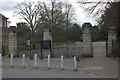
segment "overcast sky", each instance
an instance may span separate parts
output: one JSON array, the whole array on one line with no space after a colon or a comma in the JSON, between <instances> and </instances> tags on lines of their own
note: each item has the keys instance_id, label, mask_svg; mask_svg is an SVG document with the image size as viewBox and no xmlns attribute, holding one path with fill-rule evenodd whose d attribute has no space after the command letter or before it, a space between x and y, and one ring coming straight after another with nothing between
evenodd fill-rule
<instances>
[{"instance_id":1,"label":"overcast sky","mask_svg":"<svg viewBox=\"0 0 120 80\"><path fill-rule=\"evenodd\" d=\"M13 17L14 10L15 12L14 6L18 4L17 3L23 2L24 0L0 0L0 13L4 15L10 19L8 20L12 22L11 23L10 25L12 26L16 26L17 21L18 22L19 22L23 21L17 18L18 17ZM81 5L77 3L81 0L62 0L60 1L65 1L71 3L75 9L76 16L74 17L76 17L76 21L75 22L81 25L85 22L91 22L92 25L95 25L97 23L96 20L98 18L94 17L93 17L89 15L88 14L88 13L84 11L82 7L79 6ZM34 2L38 0L25 0L27 1L34 1ZM40 1L44 1L46 0L42 0ZM89 1L91 0L87 0ZM97 0L93 0L95 1ZM106 0L102 0L104 1Z\"/></svg>"}]
</instances>

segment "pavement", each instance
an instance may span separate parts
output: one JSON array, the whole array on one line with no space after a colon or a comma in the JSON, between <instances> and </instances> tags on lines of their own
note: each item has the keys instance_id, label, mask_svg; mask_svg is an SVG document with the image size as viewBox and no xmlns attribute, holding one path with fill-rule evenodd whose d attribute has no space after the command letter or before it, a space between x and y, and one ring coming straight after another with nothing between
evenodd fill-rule
<instances>
[{"instance_id":1,"label":"pavement","mask_svg":"<svg viewBox=\"0 0 120 80\"><path fill-rule=\"evenodd\" d=\"M87 58L82 61L79 65L80 67L83 71L95 74L103 75L110 76L116 78L118 77L118 60L113 60L115 59L105 57L106 55L106 43L104 42L94 42L93 45L93 53L94 57L92 58Z\"/></svg>"},{"instance_id":2,"label":"pavement","mask_svg":"<svg viewBox=\"0 0 120 80\"><path fill-rule=\"evenodd\" d=\"M60 58L51 58L50 63L50 69L47 68L47 58L42 59L44 60L37 59L37 63L38 69L35 69L34 66L34 58L33 60L29 60L29 57L25 58L25 66L26 68L23 67L22 62L22 58L14 58L13 60L14 66L12 69L10 66L10 58L6 57L3 58L2 63L2 73L4 78L118 78L118 61L114 59L105 57L106 48L105 42L97 42L93 43L93 51L94 57L92 58L80 58L80 61L78 63L78 70L76 71L74 71L74 62L73 58L64 58L64 70L61 70L60 63Z\"/></svg>"},{"instance_id":3,"label":"pavement","mask_svg":"<svg viewBox=\"0 0 120 80\"><path fill-rule=\"evenodd\" d=\"M2 77L5 78L108 78L108 76L96 75L88 73L81 71L73 71L67 70L53 69L39 69L29 68L31 69L25 68L21 68L23 69L18 68L14 67L16 68L4 68L3 71Z\"/></svg>"},{"instance_id":4,"label":"pavement","mask_svg":"<svg viewBox=\"0 0 120 80\"><path fill-rule=\"evenodd\" d=\"M99 58L87 58L85 59L78 65L80 69L86 72L91 73L98 75L102 75L111 77L116 78L118 78L118 61L110 58L105 57L101 57Z\"/></svg>"},{"instance_id":5,"label":"pavement","mask_svg":"<svg viewBox=\"0 0 120 80\"><path fill-rule=\"evenodd\" d=\"M51 65L50 63L50 69L47 68L47 58L43 59L44 60L37 59L37 63L38 69L34 68L34 60L29 60L29 58L26 58L25 63L25 69L24 66L22 64L22 58L15 58L13 59L14 67L10 67L10 58L5 59L1 60L3 61L2 70L2 75L5 79L6 77L9 78L33 78L31 77L36 78L117 78L118 76L118 64L117 60L116 60L109 58L103 57L99 57L101 58L88 58L80 59L80 62L78 62L78 70L76 71L74 71L75 67L74 69L74 62L73 58L64 58L64 70L61 70L60 63L60 58L52 58L50 61Z\"/></svg>"}]
</instances>

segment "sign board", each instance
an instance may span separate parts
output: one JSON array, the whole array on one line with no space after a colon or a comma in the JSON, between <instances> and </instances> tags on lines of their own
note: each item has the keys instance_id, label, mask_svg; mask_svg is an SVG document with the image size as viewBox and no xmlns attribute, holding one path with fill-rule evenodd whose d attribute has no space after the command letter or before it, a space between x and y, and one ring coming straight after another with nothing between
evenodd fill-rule
<instances>
[{"instance_id":1,"label":"sign board","mask_svg":"<svg viewBox=\"0 0 120 80\"><path fill-rule=\"evenodd\" d=\"M5 44L3 41L2 43L3 47Z\"/></svg>"},{"instance_id":2,"label":"sign board","mask_svg":"<svg viewBox=\"0 0 120 80\"><path fill-rule=\"evenodd\" d=\"M51 49L51 40L44 40L42 41L41 42L41 49Z\"/></svg>"},{"instance_id":3,"label":"sign board","mask_svg":"<svg viewBox=\"0 0 120 80\"><path fill-rule=\"evenodd\" d=\"M25 39L25 44L26 46L30 46L30 40L29 39Z\"/></svg>"}]
</instances>

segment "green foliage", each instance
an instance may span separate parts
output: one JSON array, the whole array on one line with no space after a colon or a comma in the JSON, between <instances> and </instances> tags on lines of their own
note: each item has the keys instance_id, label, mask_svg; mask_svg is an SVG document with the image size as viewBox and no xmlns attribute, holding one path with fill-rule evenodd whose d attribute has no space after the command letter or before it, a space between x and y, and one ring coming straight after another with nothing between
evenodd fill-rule
<instances>
[{"instance_id":1,"label":"green foliage","mask_svg":"<svg viewBox=\"0 0 120 80\"><path fill-rule=\"evenodd\" d=\"M5 53L5 48L6 47L2 46L2 55L6 54Z\"/></svg>"},{"instance_id":2,"label":"green foliage","mask_svg":"<svg viewBox=\"0 0 120 80\"><path fill-rule=\"evenodd\" d=\"M18 52L26 51L30 50L30 46L20 45L18 45ZM54 43L52 45L53 47L62 45L71 44L73 43L70 41L66 41L68 42L64 42ZM8 54L9 52L9 47L7 46L4 47L5 54ZM35 45L35 49L40 49L41 45L40 47L40 43L36 43ZM31 44L31 49L33 49L33 44Z\"/></svg>"},{"instance_id":3,"label":"green foliage","mask_svg":"<svg viewBox=\"0 0 120 80\"><path fill-rule=\"evenodd\" d=\"M6 54L9 53L9 47L8 46L4 46L3 50L2 48L2 53Z\"/></svg>"},{"instance_id":4,"label":"green foliage","mask_svg":"<svg viewBox=\"0 0 120 80\"><path fill-rule=\"evenodd\" d=\"M79 41L81 36L82 36L82 31L81 27L77 24L73 24L73 26L67 29L66 32L66 36L67 40Z\"/></svg>"},{"instance_id":5,"label":"green foliage","mask_svg":"<svg viewBox=\"0 0 120 80\"><path fill-rule=\"evenodd\" d=\"M59 27L54 27L56 28L52 29L52 32L53 42L64 42L65 40L65 31L63 29Z\"/></svg>"},{"instance_id":6,"label":"green foliage","mask_svg":"<svg viewBox=\"0 0 120 80\"><path fill-rule=\"evenodd\" d=\"M110 27L114 27L118 26L118 9L119 11L118 6L119 5L118 2L114 2L112 3L111 3L109 7L106 7L106 9L104 13L98 21L100 28L100 33L99 37L100 35L99 40L106 40L108 32L108 28Z\"/></svg>"},{"instance_id":7,"label":"green foliage","mask_svg":"<svg viewBox=\"0 0 120 80\"><path fill-rule=\"evenodd\" d=\"M20 22L22 23L17 23L17 36L19 37L23 37L21 38L26 37L30 35L30 30L28 26L25 22Z\"/></svg>"},{"instance_id":8,"label":"green foliage","mask_svg":"<svg viewBox=\"0 0 120 80\"><path fill-rule=\"evenodd\" d=\"M68 44L72 44L72 42L70 41L66 42L64 42L54 43L52 44L53 48L55 46L65 45Z\"/></svg>"},{"instance_id":9,"label":"green foliage","mask_svg":"<svg viewBox=\"0 0 120 80\"><path fill-rule=\"evenodd\" d=\"M18 52L26 51L30 50L30 47L32 51L33 47L33 44L31 44L31 46L19 45L18 46ZM40 44L38 43L35 44L35 49L40 49Z\"/></svg>"},{"instance_id":10,"label":"green foliage","mask_svg":"<svg viewBox=\"0 0 120 80\"><path fill-rule=\"evenodd\" d=\"M98 26L93 26L92 29L92 40L93 42L98 40L100 31Z\"/></svg>"},{"instance_id":11,"label":"green foliage","mask_svg":"<svg viewBox=\"0 0 120 80\"><path fill-rule=\"evenodd\" d=\"M56 27L53 29L52 30L53 43L54 42L60 42L73 41L78 41L82 40L82 29L81 28L78 24L74 23L76 24L71 24L70 27L66 28L67 29L64 29L60 27ZM81 38L80 39L80 37L81 37Z\"/></svg>"},{"instance_id":12,"label":"green foliage","mask_svg":"<svg viewBox=\"0 0 120 80\"><path fill-rule=\"evenodd\" d=\"M83 41L83 36L80 36L80 41Z\"/></svg>"},{"instance_id":13,"label":"green foliage","mask_svg":"<svg viewBox=\"0 0 120 80\"><path fill-rule=\"evenodd\" d=\"M100 30L99 32L99 36L98 40L102 41L106 41L108 37L108 32L103 30Z\"/></svg>"}]
</instances>

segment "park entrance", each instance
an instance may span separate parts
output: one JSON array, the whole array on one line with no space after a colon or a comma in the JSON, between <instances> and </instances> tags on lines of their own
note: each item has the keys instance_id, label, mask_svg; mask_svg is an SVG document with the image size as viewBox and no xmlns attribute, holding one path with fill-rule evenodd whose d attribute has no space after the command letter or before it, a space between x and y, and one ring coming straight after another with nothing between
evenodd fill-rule
<instances>
[{"instance_id":1,"label":"park entrance","mask_svg":"<svg viewBox=\"0 0 120 80\"><path fill-rule=\"evenodd\" d=\"M75 42L71 44L68 45L68 44L63 45L59 46L52 46L52 41L51 30L47 29L49 30L44 30L43 35L43 40L47 40L51 41L51 50L47 51L49 50L43 50L42 53L46 58L48 54L51 54L51 56L56 57L58 57L62 55L66 57L71 57L75 56L80 57L102 57L109 56L113 53L112 52L116 51L116 46L112 46L112 44L116 44L115 43L115 37L116 39L115 30L117 29L112 28L112 29L110 28L109 30L108 39L107 43L106 41L102 42L92 42L92 35L91 33L92 29L92 25L89 23L84 23L82 28L83 30L83 42ZM18 32L14 32L14 27L12 30L12 26L9 32L9 44L10 48L8 49L10 49L9 54L11 54L12 53L16 55L18 53L17 50L17 35L16 33ZM37 54L41 55L41 51L40 48L39 48L36 51L34 46L32 51L31 49L30 47L30 49L31 51L21 52L19 52L20 56L22 54L32 55L30 54ZM40 47L40 43L38 43L38 47L39 47ZM114 43L113 42L114 40Z\"/></svg>"},{"instance_id":2,"label":"park entrance","mask_svg":"<svg viewBox=\"0 0 120 80\"><path fill-rule=\"evenodd\" d=\"M96 57L105 57L106 55L106 42L93 42L93 56Z\"/></svg>"}]
</instances>

